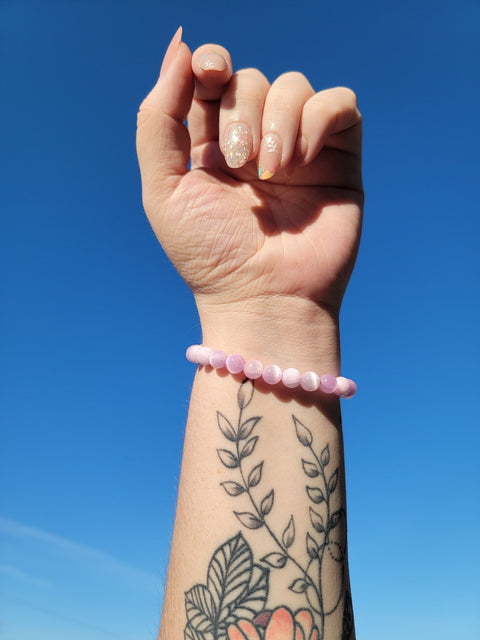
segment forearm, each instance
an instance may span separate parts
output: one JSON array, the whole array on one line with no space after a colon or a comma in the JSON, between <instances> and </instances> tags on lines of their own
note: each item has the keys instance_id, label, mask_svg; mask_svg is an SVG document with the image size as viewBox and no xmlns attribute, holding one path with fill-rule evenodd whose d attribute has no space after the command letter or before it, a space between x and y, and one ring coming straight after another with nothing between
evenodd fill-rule
<instances>
[{"instance_id":1,"label":"forearm","mask_svg":"<svg viewBox=\"0 0 480 640\"><path fill-rule=\"evenodd\" d=\"M197 640L244 639L236 630L250 631L249 640L257 637L247 624L252 624L263 638L265 625L271 624L267 640L273 640L273 625L281 619L288 627L289 613L277 612L275 619L263 612L285 607L292 613L308 609L322 639L354 638L346 550L346 511L342 439L339 401L337 397L251 381L201 366L194 381L184 448L176 518L160 638L164 640L183 637ZM210 310L203 308L204 343L271 363L338 375L339 361L337 321L321 309L296 304L295 308L303 321L291 318L286 307L263 324L260 311L254 313L258 322L247 325L245 313L235 315L244 321L233 325L224 313L221 323ZM229 553L237 554L238 564L229 562Z\"/></svg>"}]
</instances>

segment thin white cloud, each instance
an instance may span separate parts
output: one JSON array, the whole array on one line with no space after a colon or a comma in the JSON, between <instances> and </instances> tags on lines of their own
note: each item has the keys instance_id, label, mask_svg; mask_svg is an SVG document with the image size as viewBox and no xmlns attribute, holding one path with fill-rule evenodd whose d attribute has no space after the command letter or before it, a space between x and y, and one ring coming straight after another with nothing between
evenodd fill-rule
<instances>
[{"instance_id":1,"label":"thin white cloud","mask_svg":"<svg viewBox=\"0 0 480 640\"><path fill-rule=\"evenodd\" d=\"M96 572L101 571L110 573L134 583L136 587L141 586L158 594L161 586L161 578L152 573L147 572L127 564L105 552L48 532L36 527L29 526L7 518L0 517L0 533L18 539L35 540L48 546L57 552L66 554L74 559L89 563L94 567Z\"/></svg>"},{"instance_id":2,"label":"thin white cloud","mask_svg":"<svg viewBox=\"0 0 480 640\"><path fill-rule=\"evenodd\" d=\"M52 583L46 580L31 575L15 567L8 565L0 564L0 573L7 576L31 585L43 588L52 586Z\"/></svg>"}]
</instances>

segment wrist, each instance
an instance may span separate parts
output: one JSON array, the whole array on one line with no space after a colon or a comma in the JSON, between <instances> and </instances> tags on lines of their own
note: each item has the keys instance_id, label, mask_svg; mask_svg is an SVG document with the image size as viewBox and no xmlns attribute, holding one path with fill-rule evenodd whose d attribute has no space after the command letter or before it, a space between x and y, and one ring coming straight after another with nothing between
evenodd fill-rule
<instances>
[{"instance_id":1,"label":"wrist","mask_svg":"<svg viewBox=\"0 0 480 640\"><path fill-rule=\"evenodd\" d=\"M293 296L267 296L258 299L225 304L213 301L207 296L197 296L196 300L202 328L202 342L215 349L220 349L230 353L240 353L245 359L255 358L266 364L278 364L281 368L294 367L301 370L315 370L323 373L340 374L340 355L338 313L332 309L327 309L311 301Z\"/></svg>"}]
</instances>

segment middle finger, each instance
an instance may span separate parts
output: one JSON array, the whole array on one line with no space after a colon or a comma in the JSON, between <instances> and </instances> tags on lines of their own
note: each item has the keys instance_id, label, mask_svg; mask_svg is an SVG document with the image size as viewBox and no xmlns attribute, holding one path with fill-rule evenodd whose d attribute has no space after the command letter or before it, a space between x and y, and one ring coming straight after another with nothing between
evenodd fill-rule
<instances>
[{"instance_id":1,"label":"middle finger","mask_svg":"<svg viewBox=\"0 0 480 640\"><path fill-rule=\"evenodd\" d=\"M219 125L219 137L220 147L229 168L240 168L257 155L260 143L263 105L270 86L264 75L256 69L243 69L234 74L221 99Z\"/></svg>"}]
</instances>

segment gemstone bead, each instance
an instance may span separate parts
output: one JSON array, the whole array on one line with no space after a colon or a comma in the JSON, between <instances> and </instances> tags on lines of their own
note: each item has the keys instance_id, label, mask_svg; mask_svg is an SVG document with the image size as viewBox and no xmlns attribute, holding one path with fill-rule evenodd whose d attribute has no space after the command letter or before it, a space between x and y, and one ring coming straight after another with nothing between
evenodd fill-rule
<instances>
[{"instance_id":1,"label":"gemstone bead","mask_svg":"<svg viewBox=\"0 0 480 640\"><path fill-rule=\"evenodd\" d=\"M340 376L336 378L336 382L337 382L335 390L335 394L341 397L343 397L349 393L350 389L350 381L346 378L342 376Z\"/></svg>"},{"instance_id":2,"label":"gemstone bead","mask_svg":"<svg viewBox=\"0 0 480 640\"><path fill-rule=\"evenodd\" d=\"M336 388L337 382L336 378L330 374L323 374L320 378L320 382L319 387L322 392L328 394L334 393Z\"/></svg>"},{"instance_id":3,"label":"gemstone bead","mask_svg":"<svg viewBox=\"0 0 480 640\"><path fill-rule=\"evenodd\" d=\"M263 372L263 378L266 383L273 385L279 383L282 379L282 370L278 365L272 364L264 367Z\"/></svg>"},{"instance_id":4,"label":"gemstone bead","mask_svg":"<svg viewBox=\"0 0 480 640\"><path fill-rule=\"evenodd\" d=\"M198 362L198 351L201 347L201 345L192 345L187 348L186 352L186 356L187 360L193 363L197 364Z\"/></svg>"},{"instance_id":5,"label":"gemstone bead","mask_svg":"<svg viewBox=\"0 0 480 640\"><path fill-rule=\"evenodd\" d=\"M209 359L210 365L216 369L220 369L225 367L227 355L224 351L220 350L214 350L210 355Z\"/></svg>"},{"instance_id":6,"label":"gemstone bead","mask_svg":"<svg viewBox=\"0 0 480 640\"><path fill-rule=\"evenodd\" d=\"M233 374L237 374L242 372L245 364L245 360L241 355L237 354L231 354L226 358L226 362L225 364L228 371Z\"/></svg>"},{"instance_id":7,"label":"gemstone bead","mask_svg":"<svg viewBox=\"0 0 480 640\"><path fill-rule=\"evenodd\" d=\"M210 364L209 359L211 352L212 354L212 349L206 346L201 346L198 350L197 355L197 359L199 364L204 365L208 365Z\"/></svg>"},{"instance_id":8,"label":"gemstone bead","mask_svg":"<svg viewBox=\"0 0 480 640\"><path fill-rule=\"evenodd\" d=\"M351 398L357 392L357 385L353 380L340 376L336 377L330 374L319 375L312 371L307 371L302 375L296 368L288 368L283 371L278 365L271 364L264 367L260 361L253 359L246 361L240 354L232 354L228 356L223 350L214 350L204 345L195 344L188 347L186 351L186 357L188 361L204 366L209 365L217 369L226 368L230 373L235 374L243 373L247 378L254 380L262 377L267 384L274 385L282 382L288 388L294 388L300 385L304 390L312 392L318 389L324 393L329 394L334 393L341 398Z\"/></svg>"},{"instance_id":9,"label":"gemstone bead","mask_svg":"<svg viewBox=\"0 0 480 640\"><path fill-rule=\"evenodd\" d=\"M299 371L294 368L288 368L283 371L282 381L285 386L289 388L294 388L300 385L301 375Z\"/></svg>"},{"instance_id":10,"label":"gemstone bead","mask_svg":"<svg viewBox=\"0 0 480 640\"><path fill-rule=\"evenodd\" d=\"M320 377L315 372L311 371L306 371L301 377L300 384L303 389L307 391L314 391L318 389L320 384Z\"/></svg>"},{"instance_id":11,"label":"gemstone bead","mask_svg":"<svg viewBox=\"0 0 480 640\"><path fill-rule=\"evenodd\" d=\"M343 397L347 399L353 397L355 394L357 390L357 386L355 382L349 378L350 390L347 395L346 393Z\"/></svg>"},{"instance_id":12,"label":"gemstone bead","mask_svg":"<svg viewBox=\"0 0 480 640\"><path fill-rule=\"evenodd\" d=\"M261 376L263 371L263 367L262 363L257 360L253 359L247 361L244 366L243 371L246 377L250 379L257 379Z\"/></svg>"}]
</instances>

